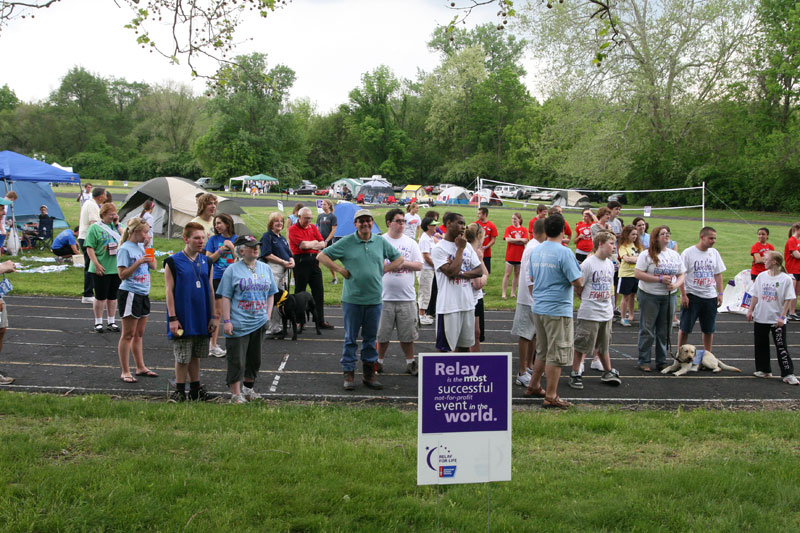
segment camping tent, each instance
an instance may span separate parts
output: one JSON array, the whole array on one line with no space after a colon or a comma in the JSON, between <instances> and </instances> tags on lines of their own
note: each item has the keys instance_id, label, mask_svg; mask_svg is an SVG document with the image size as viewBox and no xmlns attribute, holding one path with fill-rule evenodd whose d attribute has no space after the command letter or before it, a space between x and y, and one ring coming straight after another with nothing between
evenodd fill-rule
<instances>
[{"instance_id":1,"label":"camping tent","mask_svg":"<svg viewBox=\"0 0 800 533\"><path fill-rule=\"evenodd\" d=\"M337 239L351 234L355 232L354 215L361 208L352 202L339 201L334 208L334 213L337 218L337 229L335 235ZM381 234L381 230L373 219L373 226L372 230L373 234Z\"/></svg>"},{"instance_id":2,"label":"camping tent","mask_svg":"<svg viewBox=\"0 0 800 533\"><path fill-rule=\"evenodd\" d=\"M552 206L573 207L577 207L584 208L591 207L591 204L587 196L575 190L569 190L567 191L557 191L552 201Z\"/></svg>"},{"instance_id":3,"label":"camping tent","mask_svg":"<svg viewBox=\"0 0 800 533\"><path fill-rule=\"evenodd\" d=\"M394 196L394 192L391 183L385 180L377 178L375 178L365 181L358 192L358 196L364 195L364 201L367 203L382 203L387 199Z\"/></svg>"},{"instance_id":4,"label":"camping tent","mask_svg":"<svg viewBox=\"0 0 800 533\"><path fill-rule=\"evenodd\" d=\"M68 224L49 183L17 182L11 185L4 180L0 186L0 196L4 196L8 191L13 189L18 194L18 198L13 205L13 216L18 227L30 222L38 222L38 217L40 213L40 206L45 204L48 208L48 214L54 218L54 228L67 228Z\"/></svg>"},{"instance_id":5,"label":"camping tent","mask_svg":"<svg viewBox=\"0 0 800 533\"><path fill-rule=\"evenodd\" d=\"M453 186L445 189L438 194L436 198L436 202L442 204L468 204L471 197L470 193L462 187Z\"/></svg>"},{"instance_id":6,"label":"camping tent","mask_svg":"<svg viewBox=\"0 0 800 533\"><path fill-rule=\"evenodd\" d=\"M153 212L154 222L154 234L172 237L180 237L183 226L196 217L197 207L195 197L198 192L208 192L187 179L175 177L159 177L150 180L134 188L127 196L124 204L119 211L120 218L124 222L131 218L139 216L142 206L146 200L153 199L156 205ZM218 201L217 212L231 214L236 226L236 233L240 235L248 235L252 233L243 222L240 216L244 212L233 200L217 195Z\"/></svg>"},{"instance_id":7,"label":"camping tent","mask_svg":"<svg viewBox=\"0 0 800 533\"><path fill-rule=\"evenodd\" d=\"M229 179L229 188L228 190L232 191L233 189L234 182L238 182L239 188L240 191L244 191L244 187L246 183L250 181L250 176L246 175L235 177Z\"/></svg>"},{"instance_id":8,"label":"camping tent","mask_svg":"<svg viewBox=\"0 0 800 533\"><path fill-rule=\"evenodd\" d=\"M410 202L413 200L417 202L426 202L430 200L430 199L424 187L420 185L406 185L403 189L401 195L401 200L406 200L404 201Z\"/></svg>"},{"instance_id":9,"label":"camping tent","mask_svg":"<svg viewBox=\"0 0 800 533\"><path fill-rule=\"evenodd\" d=\"M473 194L470 199L469 205L482 206L503 206L502 202L495 192L489 189L480 189Z\"/></svg>"},{"instance_id":10,"label":"camping tent","mask_svg":"<svg viewBox=\"0 0 800 533\"><path fill-rule=\"evenodd\" d=\"M343 178L333 182L330 187L330 195L337 197L341 196L344 185L347 185L353 197L357 196L363 183L362 179L352 178Z\"/></svg>"},{"instance_id":11,"label":"camping tent","mask_svg":"<svg viewBox=\"0 0 800 533\"><path fill-rule=\"evenodd\" d=\"M80 178L78 174L62 170L44 162L33 159L26 156L9 151L0 151L0 180L6 180L16 182L44 182L67 183L80 183Z\"/></svg>"}]
</instances>

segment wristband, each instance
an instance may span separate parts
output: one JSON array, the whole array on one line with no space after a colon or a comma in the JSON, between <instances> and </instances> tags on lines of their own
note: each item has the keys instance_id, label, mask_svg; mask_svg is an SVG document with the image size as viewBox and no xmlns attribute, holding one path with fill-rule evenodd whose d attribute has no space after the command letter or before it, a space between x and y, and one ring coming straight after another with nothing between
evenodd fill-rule
<instances>
[{"instance_id":1,"label":"wristband","mask_svg":"<svg viewBox=\"0 0 800 533\"><path fill-rule=\"evenodd\" d=\"M718 296L723 296L723 292L718 292Z\"/></svg>"},{"instance_id":2,"label":"wristband","mask_svg":"<svg viewBox=\"0 0 800 533\"><path fill-rule=\"evenodd\" d=\"M172 322L173 321L178 321L178 317L176 316L169 316L168 319L168 321Z\"/></svg>"},{"instance_id":3,"label":"wristband","mask_svg":"<svg viewBox=\"0 0 800 533\"><path fill-rule=\"evenodd\" d=\"M212 319L219 319L219 317L217 316L212 315L211 318Z\"/></svg>"},{"instance_id":4,"label":"wristband","mask_svg":"<svg viewBox=\"0 0 800 533\"><path fill-rule=\"evenodd\" d=\"M786 316L780 316L779 318L780 320L784 320L785 322Z\"/></svg>"},{"instance_id":5,"label":"wristband","mask_svg":"<svg viewBox=\"0 0 800 533\"><path fill-rule=\"evenodd\" d=\"M223 322L224 324L228 324L231 323L231 320L224 320Z\"/></svg>"},{"instance_id":6,"label":"wristband","mask_svg":"<svg viewBox=\"0 0 800 533\"><path fill-rule=\"evenodd\" d=\"M661 275L658 276L659 282L659 283L663 283L663 276Z\"/></svg>"}]
</instances>

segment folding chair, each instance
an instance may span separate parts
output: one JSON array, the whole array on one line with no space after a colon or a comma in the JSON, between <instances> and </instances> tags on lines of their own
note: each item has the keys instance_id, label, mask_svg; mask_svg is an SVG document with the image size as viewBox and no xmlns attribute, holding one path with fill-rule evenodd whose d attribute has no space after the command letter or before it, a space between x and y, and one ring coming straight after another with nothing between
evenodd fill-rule
<instances>
[{"instance_id":1,"label":"folding chair","mask_svg":"<svg viewBox=\"0 0 800 533\"><path fill-rule=\"evenodd\" d=\"M33 246L38 249L44 251L49 250L53 242L53 229L54 219L51 217L40 219L36 235L32 237L33 241Z\"/></svg>"}]
</instances>

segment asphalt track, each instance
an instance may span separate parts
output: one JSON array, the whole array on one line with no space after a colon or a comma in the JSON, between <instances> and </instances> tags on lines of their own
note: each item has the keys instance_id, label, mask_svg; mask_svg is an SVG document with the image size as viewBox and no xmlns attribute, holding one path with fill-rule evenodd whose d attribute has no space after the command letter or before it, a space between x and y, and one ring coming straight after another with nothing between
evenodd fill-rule
<instances>
[{"instance_id":1,"label":"asphalt track","mask_svg":"<svg viewBox=\"0 0 800 533\"><path fill-rule=\"evenodd\" d=\"M173 372L173 357L166 335L165 303L154 301L144 341L145 360L149 367L161 374L156 378L139 377L137 384L124 384L121 380L116 348L119 334L94 332L91 305L80 304L80 299L30 296L10 296L6 298L10 322L0 359L0 370L16 379L14 384L2 388L8 390L70 394L93 393L166 398ZM645 374L636 369L637 322L632 328L614 327L611 355L613 365L621 374L622 386L612 387L600 383L600 373L587 368L584 377L585 389L580 391L569 388L563 376L558 390L562 397L578 404L658 404L665 405L792 403L800 402L800 387L787 386L779 378L761 379L751 376L754 369L751 325L740 315L719 314L714 352L722 360L741 369L743 373L702 371L683 377L664 376L656 372ZM359 367L354 392L343 391L339 361L343 340L341 308L326 309L326 318L337 328L316 336L313 327L303 332L296 341L264 339L261 371L255 389L270 400L290 400L417 403L417 378L404 373L405 365L398 344L393 341L387 354L382 391L371 391L361 384ZM512 311L488 311L486 317L486 342L481 344L485 352L512 352L515 371L518 364L516 339L509 334L513 317ZM201 362L202 380L209 390L228 397L225 382L226 359L209 358ZM432 326L423 326L416 347L416 353L434 351L434 331ZM539 406L542 401L523 398L523 387L513 386L514 404ZM690 342L700 345L699 330L690 336ZM795 324L790 323L789 344L791 349ZM773 350L773 372L779 373Z\"/></svg>"}]
</instances>

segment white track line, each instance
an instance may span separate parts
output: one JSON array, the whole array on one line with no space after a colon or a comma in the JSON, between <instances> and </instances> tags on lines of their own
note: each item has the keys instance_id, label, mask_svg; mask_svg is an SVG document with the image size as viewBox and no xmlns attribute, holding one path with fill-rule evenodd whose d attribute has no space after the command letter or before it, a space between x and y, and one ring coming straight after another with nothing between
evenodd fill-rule
<instances>
[{"instance_id":1,"label":"white track line","mask_svg":"<svg viewBox=\"0 0 800 533\"><path fill-rule=\"evenodd\" d=\"M275 393L281 377L280 373L283 372L287 362L290 355L289 353L285 353L276 375L270 387L270 392Z\"/></svg>"}]
</instances>

